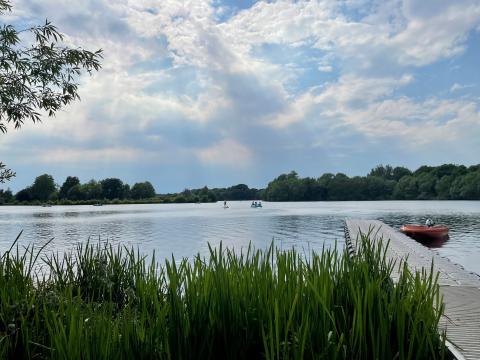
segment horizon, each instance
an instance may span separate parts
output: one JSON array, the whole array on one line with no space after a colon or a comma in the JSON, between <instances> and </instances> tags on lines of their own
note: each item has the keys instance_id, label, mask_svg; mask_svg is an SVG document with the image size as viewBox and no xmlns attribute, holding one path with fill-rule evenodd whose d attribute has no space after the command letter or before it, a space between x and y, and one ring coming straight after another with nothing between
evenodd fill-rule
<instances>
[{"instance_id":1,"label":"horizon","mask_svg":"<svg viewBox=\"0 0 480 360\"><path fill-rule=\"evenodd\" d=\"M366 174L349 174L341 171L337 172L323 172L319 174L310 176L303 175L294 170L279 174L268 180L265 184L257 186L251 185L244 182L238 182L238 183L215 186L207 184L195 187L185 187L170 191L159 191L155 185L148 179L136 181L140 183L145 182L150 182L154 187L157 195L173 194L182 192L185 190L197 190L206 187L209 189L225 189L239 185L246 185L250 189L261 190L267 188L268 183L272 181L281 175L287 174L291 172L296 172L299 178L306 178L308 177L317 179L324 175L329 173L335 175L340 173L345 175L350 178L358 176L363 177L367 177L371 171L380 166L384 167L389 166L393 168L397 167L390 164L377 164L376 166L371 168ZM60 188L63 183L66 179L60 182L51 174L43 173L35 176L30 183L23 187L24 188L15 189L8 186L9 182L8 181L4 184L0 184L0 189L8 190L8 189L15 193L33 184L34 181L37 176L46 175L51 175L53 178L58 188ZM474 166L480 166L480 163L467 165L463 164L451 164L443 163L445 164L431 165L422 165L416 168L411 168L405 167L413 173L420 168L425 166L430 167L437 167L446 165L463 166L467 168ZM108 176L104 178L97 178L83 179L79 177L80 183L83 184L93 180L98 182L111 177ZM135 184L119 178L123 183L131 186ZM77 176L72 174L68 176ZM404 166L398 165L399 168Z\"/></svg>"},{"instance_id":2,"label":"horizon","mask_svg":"<svg viewBox=\"0 0 480 360\"><path fill-rule=\"evenodd\" d=\"M159 193L179 192L186 188L225 187L241 184L260 189L280 174L293 170L303 177L316 177L328 172L362 177L379 164L402 166L414 170L423 165L436 166L447 163L469 166L477 164L480 151L480 96L478 62L480 55L480 4L476 1L441 2L389 1L381 4L365 1L339 2L277 2L191 1L183 5L173 1L118 2L105 0L72 4L66 0L19 0L14 2L12 14L4 15L5 22L20 28L43 23L47 17L64 34L69 44L93 50L104 48L103 68L97 75L81 77L79 91L82 100L66 107L53 118L44 117L40 125L27 122L18 132L12 129L0 137L0 159L18 175L0 188L17 191L31 184L37 175L51 174L60 185L67 176L77 176L83 182L115 177L129 184L149 180Z\"/></svg>"}]
</instances>

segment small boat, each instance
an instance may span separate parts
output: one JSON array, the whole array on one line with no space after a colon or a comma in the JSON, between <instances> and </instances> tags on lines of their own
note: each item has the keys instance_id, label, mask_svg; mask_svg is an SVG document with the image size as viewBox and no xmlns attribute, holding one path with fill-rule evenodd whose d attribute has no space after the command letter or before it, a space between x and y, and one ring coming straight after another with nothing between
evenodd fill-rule
<instances>
[{"instance_id":1,"label":"small boat","mask_svg":"<svg viewBox=\"0 0 480 360\"><path fill-rule=\"evenodd\" d=\"M414 225L408 224L400 227L400 231L405 234L411 237L435 238L442 238L448 236L449 228L444 225L435 225L431 226L423 225Z\"/></svg>"},{"instance_id":2,"label":"small boat","mask_svg":"<svg viewBox=\"0 0 480 360\"><path fill-rule=\"evenodd\" d=\"M103 204L101 203L97 203L93 204L93 206L103 206Z\"/></svg>"},{"instance_id":3,"label":"small boat","mask_svg":"<svg viewBox=\"0 0 480 360\"><path fill-rule=\"evenodd\" d=\"M262 208L262 203L260 202L256 203L258 202L255 202L251 204L251 208Z\"/></svg>"}]
</instances>

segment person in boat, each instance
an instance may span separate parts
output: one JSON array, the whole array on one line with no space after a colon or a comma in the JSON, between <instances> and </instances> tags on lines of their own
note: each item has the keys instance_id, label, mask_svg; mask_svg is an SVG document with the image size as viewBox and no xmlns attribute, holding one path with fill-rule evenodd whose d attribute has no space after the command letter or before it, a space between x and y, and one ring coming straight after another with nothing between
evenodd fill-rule
<instances>
[{"instance_id":1,"label":"person in boat","mask_svg":"<svg viewBox=\"0 0 480 360\"><path fill-rule=\"evenodd\" d=\"M253 200L251 206L254 207L255 205Z\"/></svg>"},{"instance_id":2,"label":"person in boat","mask_svg":"<svg viewBox=\"0 0 480 360\"><path fill-rule=\"evenodd\" d=\"M227 207L227 203L225 199L224 202L224 207Z\"/></svg>"},{"instance_id":3,"label":"person in boat","mask_svg":"<svg viewBox=\"0 0 480 360\"><path fill-rule=\"evenodd\" d=\"M428 218L425 223L426 226L430 227L434 226L435 222L434 224L434 221L429 218Z\"/></svg>"}]
</instances>

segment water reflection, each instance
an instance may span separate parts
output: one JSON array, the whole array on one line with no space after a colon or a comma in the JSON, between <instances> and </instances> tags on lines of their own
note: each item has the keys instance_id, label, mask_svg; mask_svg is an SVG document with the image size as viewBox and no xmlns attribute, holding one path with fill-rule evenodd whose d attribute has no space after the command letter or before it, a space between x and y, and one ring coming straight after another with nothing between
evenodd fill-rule
<instances>
[{"instance_id":1,"label":"water reflection","mask_svg":"<svg viewBox=\"0 0 480 360\"><path fill-rule=\"evenodd\" d=\"M66 218L77 217L81 214L77 212L65 212L64 215Z\"/></svg>"},{"instance_id":2,"label":"water reflection","mask_svg":"<svg viewBox=\"0 0 480 360\"><path fill-rule=\"evenodd\" d=\"M436 248L440 248L445 245L445 243L449 240L449 236L448 235L440 237L428 238L416 235L407 235L410 237L425 246L433 249Z\"/></svg>"},{"instance_id":3,"label":"water reflection","mask_svg":"<svg viewBox=\"0 0 480 360\"><path fill-rule=\"evenodd\" d=\"M46 212L47 213L34 213L31 215L35 218L50 218L54 217L54 214Z\"/></svg>"},{"instance_id":4,"label":"water reflection","mask_svg":"<svg viewBox=\"0 0 480 360\"><path fill-rule=\"evenodd\" d=\"M154 250L159 258L174 256L178 258L190 257L198 252L208 254L208 241L215 247L222 241L225 247L246 248L251 241L257 248L265 248L274 240L276 245L285 248L294 246L299 249L320 249L324 246L333 246L337 242L341 248L344 240L343 227L345 218L361 218L378 219L398 229L402 225L408 223L422 223L429 217L450 227L450 239L424 244L472 271L480 272L480 202L451 202L386 201L382 202L356 202L264 203L263 209L250 209L250 202L230 202L230 209L226 210L219 204L124 205L95 207L89 206L55 206L50 208L32 207L0 207L0 252L9 247L20 231L24 230L21 239L22 244L39 243L55 238L46 251L64 251L72 248L79 242L106 240L115 245L138 246L142 252L149 254Z\"/></svg>"}]
</instances>

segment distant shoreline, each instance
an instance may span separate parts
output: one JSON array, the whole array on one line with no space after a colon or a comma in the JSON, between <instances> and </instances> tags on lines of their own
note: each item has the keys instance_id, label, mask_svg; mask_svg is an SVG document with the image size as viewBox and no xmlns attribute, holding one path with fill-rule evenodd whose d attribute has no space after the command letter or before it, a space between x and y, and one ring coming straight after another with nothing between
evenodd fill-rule
<instances>
[{"instance_id":1,"label":"distant shoreline","mask_svg":"<svg viewBox=\"0 0 480 360\"><path fill-rule=\"evenodd\" d=\"M224 201L196 202L171 202L159 200L147 200L129 201L116 201L96 202L84 201L65 203L60 202L58 203L50 203L46 204L29 202L30 203L10 203L0 204L0 207L23 206L41 207L64 206L94 206L100 203L100 206L117 205L142 205L155 204L159 205L180 204L211 204L218 203L220 204ZM341 203L354 202L412 202L454 202L452 201L459 202L459 201L466 202L478 202L480 199L467 200L461 199L416 199L410 200L388 199L382 199L380 200L312 200L290 201L269 201L261 200L267 203L269 202L274 203L332 203L337 202ZM229 202L245 202L256 201L254 200L249 199L245 200L225 200Z\"/></svg>"},{"instance_id":2,"label":"distant shoreline","mask_svg":"<svg viewBox=\"0 0 480 360\"><path fill-rule=\"evenodd\" d=\"M317 178L311 177L301 177L294 171L281 175L270 181L264 189L251 188L245 184L239 184L225 188L207 188L187 189L177 193L160 193L150 182L136 183L131 187L118 178L108 178L100 181L92 180L82 184L76 176L69 176L60 188L51 175L45 174L38 176L32 185L21 190L14 195L10 190L0 190L0 204L40 205L45 204L78 205L92 205L96 203L122 204L165 203L212 203L217 201L256 200L275 202L321 201L372 201L395 200L480 200L480 164L468 167L461 165L446 164L436 167L422 166L413 172L407 168L378 165L365 176L356 176L350 177L342 173L326 173Z\"/></svg>"}]
</instances>

